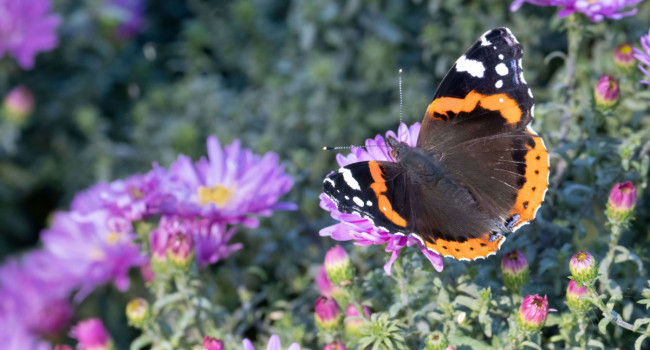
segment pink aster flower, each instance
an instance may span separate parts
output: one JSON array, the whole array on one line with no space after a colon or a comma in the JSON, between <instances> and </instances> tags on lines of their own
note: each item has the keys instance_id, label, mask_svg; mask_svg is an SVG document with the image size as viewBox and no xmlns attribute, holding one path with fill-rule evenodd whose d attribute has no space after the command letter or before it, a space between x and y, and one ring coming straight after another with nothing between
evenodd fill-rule
<instances>
[{"instance_id":1,"label":"pink aster flower","mask_svg":"<svg viewBox=\"0 0 650 350\"><path fill-rule=\"evenodd\" d=\"M267 345L266 350L282 350L280 338L276 335L272 335ZM246 350L255 350L255 349L252 343L249 339L244 339L243 344L243 349ZM301 349L300 345L296 343L292 343L287 350L299 350Z\"/></svg>"},{"instance_id":2,"label":"pink aster flower","mask_svg":"<svg viewBox=\"0 0 650 350\"><path fill-rule=\"evenodd\" d=\"M640 63L637 67L650 79L650 72L646 66L650 66L650 29L647 35L641 37L640 42L641 42L642 50L634 47L634 56ZM650 85L650 80L643 80L639 82L643 84Z\"/></svg>"},{"instance_id":3,"label":"pink aster flower","mask_svg":"<svg viewBox=\"0 0 650 350\"><path fill-rule=\"evenodd\" d=\"M626 16L630 16L636 14L637 10L636 8L625 11L622 11L628 7L639 3L643 0L514 0L510 7L510 11L517 11L525 2L538 6L558 6L563 7L558 14L560 18L565 17L575 12L579 12L589 17L592 22L599 22L606 18L619 20Z\"/></svg>"},{"instance_id":4,"label":"pink aster flower","mask_svg":"<svg viewBox=\"0 0 650 350\"><path fill-rule=\"evenodd\" d=\"M41 235L45 250L56 257L58 262L58 268L66 273L67 278L78 284L80 288L77 298L82 299L97 286L108 282L112 280L118 289L125 290L129 287L128 270L142 264L147 260L140 253L140 248L132 242L135 237L129 222L120 218L111 217L107 211L96 211L86 215L75 213L59 213L55 217L51 228L44 231Z\"/></svg>"},{"instance_id":5,"label":"pink aster flower","mask_svg":"<svg viewBox=\"0 0 650 350\"><path fill-rule=\"evenodd\" d=\"M114 348L112 338L106 329L102 321L97 318L91 318L79 322L76 327L72 330L71 335L79 341L79 348L82 350L108 350Z\"/></svg>"},{"instance_id":6,"label":"pink aster flower","mask_svg":"<svg viewBox=\"0 0 650 350\"><path fill-rule=\"evenodd\" d=\"M36 54L43 51L48 51L59 45L56 30L60 22L60 17L50 13L51 4L49 0L0 0L0 57L7 53L13 56L22 68L29 69L33 67Z\"/></svg>"},{"instance_id":7,"label":"pink aster flower","mask_svg":"<svg viewBox=\"0 0 650 350\"><path fill-rule=\"evenodd\" d=\"M229 242L236 232L236 228L227 229L226 224L207 219L188 219L176 216L163 216L160 221L158 227L151 232L151 245L153 258L161 261L165 261L168 248L168 244L172 235L179 233L186 235L191 236L195 246L196 258L199 267L203 267L217 262L227 257L234 252L242 248L242 244L240 243L229 245Z\"/></svg>"},{"instance_id":8,"label":"pink aster flower","mask_svg":"<svg viewBox=\"0 0 650 350\"><path fill-rule=\"evenodd\" d=\"M416 244L429 260L435 269L440 272L443 268L442 256L428 249L416 238L412 236L395 235L374 226L372 222L357 215L339 212L333 201L324 194L320 194L320 207L328 212L338 223L320 230L320 236L329 236L334 239L340 241L354 240L356 245L386 245L384 249L392 255L384 267L385 272L389 275L392 264L397 258L402 248ZM375 160L382 161L395 161L390 154L391 150L382 136L378 135L373 139L366 140L366 148L353 148L348 155L337 154L337 162L342 167L355 162ZM397 135L392 131L388 131L385 137L392 137L399 141L405 142L410 146L416 145L420 129L420 123L415 123L410 127L400 124Z\"/></svg>"},{"instance_id":9,"label":"pink aster flower","mask_svg":"<svg viewBox=\"0 0 650 350\"><path fill-rule=\"evenodd\" d=\"M130 176L124 180L117 180L110 183L100 182L86 190L77 194L73 200L71 206L71 211L75 211L83 214L88 214L97 210L106 210L110 212L112 216L120 217L130 221L135 221L143 219L150 215L157 214L163 198L158 190L158 188L165 174L165 169L154 165L154 169L144 175L138 174Z\"/></svg>"},{"instance_id":10,"label":"pink aster flower","mask_svg":"<svg viewBox=\"0 0 650 350\"><path fill-rule=\"evenodd\" d=\"M546 296L542 297L537 294L526 296L523 301L519 310L518 318L521 324L525 329L532 330L537 330L544 326L547 316L549 310L548 305L548 301Z\"/></svg>"},{"instance_id":11,"label":"pink aster flower","mask_svg":"<svg viewBox=\"0 0 650 350\"><path fill-rule=\"evenodd\" d=\"M259 221L250 215L270 216L274 210L293 210L297 207L291 203L278 202L279 198L291 189L294 181L284 171L284 167L278 164L278 157L274 152L269 152L262 156L254 154L251 150L241 147L239 139L223 149L215 136L210 136L207 140L208 158L202 158L194 163L188 156L182 155L171 165L168 179L163 191L173 197L173 203L163 209L164 213L190 217L199 216L229 223L241 223L250 227L256 227Z\"/></svg>"}]
</instances>

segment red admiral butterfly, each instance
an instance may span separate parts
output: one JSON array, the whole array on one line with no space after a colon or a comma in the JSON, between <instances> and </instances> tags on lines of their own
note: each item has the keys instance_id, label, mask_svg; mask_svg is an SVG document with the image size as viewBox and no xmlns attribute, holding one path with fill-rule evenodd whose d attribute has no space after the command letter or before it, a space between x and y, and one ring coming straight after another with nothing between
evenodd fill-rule
<instances>
[{"instance_id":1,"label":"red admiral butterfly","mask_svg":"<svg viewBox=\"0 0 650 350\"><path fill-rule=\"evenodd\" d=\"M498 28L485 33L457 60L440 85L424 116L416 148L391 138L387 139L395 162L373 161L353 163L325 177L324 192L336 205L340 212L357 214L372 221L374 225L394 234L415 236L429 249L441 255L463 260L482 258L494 254L505 240L505 233L513 232L533 219L543 200L548 187L549 159L543 141L530 126L533 116L533 96L524 79L521 61L522 47L508 28Z\"/></svg>"}]
</instances>

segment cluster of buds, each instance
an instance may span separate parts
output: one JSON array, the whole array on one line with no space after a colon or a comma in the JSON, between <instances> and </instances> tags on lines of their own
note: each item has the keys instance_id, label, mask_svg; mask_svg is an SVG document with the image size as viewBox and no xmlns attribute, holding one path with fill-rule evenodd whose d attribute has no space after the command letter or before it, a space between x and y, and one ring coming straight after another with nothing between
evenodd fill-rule
<instances>
[{"instance_id":1,"label":"cluster of buds","mask_svg":"<svg viewBox=\"0 0 650 350\"><path fill-rule=\"evenodd\" d=\"M518 317L518 323L523 330L530 332L538 331L543 327L547 318L548 310L548 301L546 296L542 297L537 294L526 296L523 301L519 310Z\"/></svg>"},{"instance_id":2,"label":"cluster of buds","mask_svg":"<svg viewBox=\"0 0 650 350\"><path fill-rule=\"evenodd\" d=\"M585 285L593 283L597 277L597 266L595 258L589 253L584 251L578 251L570 260L569 267L571 274L571 279L575 281L580 285Z\"/></svg>"},{"instance_id":3,"label":"cluster of buds","mask_svg":"<svg viewBox=\"0 0 650 350\"><path fill-rule=\"evenodd\" d=\"M634 184L629 181L621 183L617 183L612 189L610 193L607 205L606 214L608 218L613 224L625 225L631 220L636 201L636 190Z\"/></svg>"},{"instance_id":4,"label":"cluster of buds","mask_svg":"<svg viewBox=\"0 0 650 350\"><path fill-rule=\"evenodd\" d=\"M618 101L620 94L620 87L617 79L611 76L603 75L600 79L595 86L594 91L594 95L596 106L602 110L608 109L614 106Z\"/></svg>"},{"instance_id":5,"label":"cluster of buds","mask_svg":"<svg viewBox=\"0 0 650 350\"><path fill-rule=\"evenodd\" d=\"M502 277L505 285L511 292L518 294L523 286L526 284L529 278L529 268L528 263L523 254L519 250L514 250L505 254L502 259L501 264Z\"/></svg>"}]
</instances>

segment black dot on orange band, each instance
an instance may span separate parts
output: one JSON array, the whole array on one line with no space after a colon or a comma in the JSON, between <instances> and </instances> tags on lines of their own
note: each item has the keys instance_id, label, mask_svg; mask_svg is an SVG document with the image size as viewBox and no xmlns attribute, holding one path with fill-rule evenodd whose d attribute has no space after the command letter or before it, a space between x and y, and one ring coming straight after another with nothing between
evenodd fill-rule
<instances>
[{"instance_id":1,"label":"black dot on orange band","mask_svg":"<svg viewBox=\"0 0 650 350\"><path fill-rule=\"evenodd\" d=\"M535 174L539 174L539 170L535 170Z\"/></svg>"},{"instance_id":2,"label":"black dot on orange band","mask_svg":"<svg viewBox=\"0 0 650 350\"><path fill-rule=\"evenodd\" d=\"M541 159L539 155L535 157L537 158L535 159L540 160Z\"/></svg>"},{"instance_id":3,"label":"black dot on orange band","mask_svg":"<svg viewBox=\"0 0 650 350\"><path fill-rule=\"evenodd\" d=\"M468 248L472 251L475 249L472 247Z\"/></svg>"},{"instance_id":4,"label":"black dot on orange band","mask_svg":"<svg viewBox=\"0 0 650 350\"><path fill-rule=\"evenodd\" d=\"M456 248L455 250L458 252L460 252L460 249Z\"/></svg>"},{"instance_id":5,"label":"black dot on orange band","mask_svg":"<svg viewBox=\"0 0 650 350\"><path fill-rule=\"evenodd\" d=\"M487 244L485 243L481 243L479 244L483 247L487 246Z\"/></svg>"},{"instance_id":6,"label":"black dot on orange band","mask_svg":"<svg viewBox=\"0 0 650 350\"><path fill-rule=\"evenodd\" d=\"M532 188L532 191L535 191L536 189L536 188L534 185Z\"/></svg>"},{"instance_id":7,"label":"black dot on orange band","mask_svg":"<svg viewBox=\"0 0 650 350\"><path fill-rule=\"evenodd\" d=\"M443 249L447 250L447 247L446 246L442 246Z\"/></svg>"},{"instance_id":8,"label":"black dot on orange band","mask_svg":"<svg viewBox=\"0 0 650 350\"><path fill-rule=\"evenodd\" d=\"M524 209L528 209L527 208L529 204L528 200L527 202L526 200L524 203L523 201L523 205Z\"/></svg>"}]
</instances>

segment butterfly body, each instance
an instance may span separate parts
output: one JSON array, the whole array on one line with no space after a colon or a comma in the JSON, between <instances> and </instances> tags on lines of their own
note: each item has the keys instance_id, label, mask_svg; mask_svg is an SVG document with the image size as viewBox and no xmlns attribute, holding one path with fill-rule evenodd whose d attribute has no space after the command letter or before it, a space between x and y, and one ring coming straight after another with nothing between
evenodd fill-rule
<instances>
[{"instance_id":1,"label":"butterfly body","mask_svg":"<svg viewBox=\"0 0 650 350\"><path fill-rule=\"evenodd\" d=\"M505 235L516 230L533 219L543 200L548 184L548 154L542 140L530 127L533 116L533 96L525 81L521 64L522 48L507 28L498 28L486 33L461 56L444 79L426 111L416 145L412 147L389 137L388 142L393 157L392 161L370 161L353 163L326 177L323 191L343 213L354 213L370 221L377 227L393 234L415 236L428 248L442 255L464 260L483 258L496 252L505 239Z\"/></svg>"}]
</instances>

